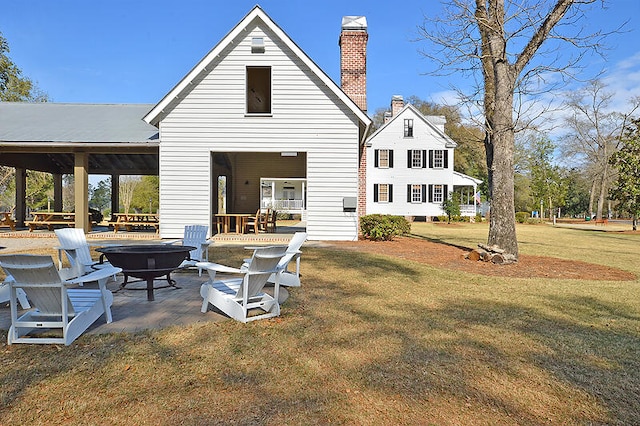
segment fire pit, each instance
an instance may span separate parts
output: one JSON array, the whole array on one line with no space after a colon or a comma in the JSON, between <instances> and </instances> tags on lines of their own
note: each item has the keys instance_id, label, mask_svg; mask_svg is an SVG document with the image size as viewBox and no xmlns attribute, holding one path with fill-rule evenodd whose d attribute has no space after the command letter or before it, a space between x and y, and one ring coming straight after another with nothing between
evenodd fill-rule
<instances>
[{"instance_id":1,"label":"fire pit","mask_svg":"<svg viewBox=\"0 0 640 426\"><path fill-rule=\"evenodd\" d=\"M123 268L124 280L120 287L122 290L129 282L129 277L139 278L139 280L130 282L146 281L147 298L149 302L154 300L154 289L170 287L178 288L175 281L171 279L170 275L185 259L189 260L189 252L196 248L191 246L171 245L130 245L103 247L96 250L102 253L100 261L105 256L113 266ZM168 285L154 287L154 280L165 275Z\"/></svg>"}]
</instances>

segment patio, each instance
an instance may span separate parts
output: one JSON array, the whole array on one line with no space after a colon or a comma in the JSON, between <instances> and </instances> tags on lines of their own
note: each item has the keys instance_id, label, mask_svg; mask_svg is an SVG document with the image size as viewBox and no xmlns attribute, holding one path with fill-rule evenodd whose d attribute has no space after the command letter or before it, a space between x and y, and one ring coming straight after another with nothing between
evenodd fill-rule
<instances>
[{"instance_id":1,"label":"patio","mask_svg":"<svg viewBox=\"0 0 640 426\"><path fill-rule=\"evenodd\" d=\"M113 323L107 324L102 316L88 330L85 334L95 334L125 332L129 333L150 329L157 329L175 325L183 325L201 322L213 322L229 319L224 315L213 310L210 304L207 314L200 313L202 298L199 293L201 284L207 281L206 273L199 277L196 269L174 271L171 275L179 288L165 288L154 291L155 301L147 302L146 292L135 288L145 289L147 285L143 282L129 284L123 289L119 289L124 277L118 274L116 281L112 281L107 284L108 289L115 293L112 308ZM32 232L22 230L9 232L0 232L0 247L4 247L3 254L33 250L50 253L57 262L55 248L59 242L52 231L41 230ZM215 248L230 245L258 245L287 244L295 231L304 230L304 223L292 223L293 226L279 226L276 233L246 234L218 234L212 238L214 242L210 248L210 260L216 261ZM86 235L91 245L157 243L162 242L154 232L123 232L116 234L108 230L97 230ZM10 323L10 311L8 302L2 302L0 306L0 329L8 330ZM280 302L284 302L288 296L286 289L281 287ZM163 285L160 277L155 285Z\"/></svg>"}]
</instances>

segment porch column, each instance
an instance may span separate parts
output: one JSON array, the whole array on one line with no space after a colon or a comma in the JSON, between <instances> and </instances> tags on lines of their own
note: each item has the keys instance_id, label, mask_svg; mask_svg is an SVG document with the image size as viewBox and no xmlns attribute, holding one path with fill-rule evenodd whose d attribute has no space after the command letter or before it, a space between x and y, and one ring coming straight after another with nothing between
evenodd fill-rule
<instances>
[{"instance_id":1,"label":"porch column","mask_svg":"<svg viewBox=\"0 0 640 426\"><path fill-rule=\"evenodd\" d=\"M15 214L16 226L20 228L25 227L26 213L26 177L27 173L25 168L20 168L16 167L15 170L15 201L16 205Z\"/></svg>"},{"instance_id":2,"label":"porch column","mask_svg":"<svg viewBox=\"0 0 640 426\"><path fill-rule=\"evenodd\" d=\"M62 212L63 208L63 195L62 174L54 173L53 176L54 192L53 197L54 195L54 205L53 210L56 212Z\"/></svg>"},{"instance_id":3,"label":"porch column","mask_svg":"<svg viewBox=\"0 0 640 426\"><path fill-rule=\"evenodd\" d=\"M112 215L119 212L119 176L121 175L115 174L111 174L111 209L112 219L114 216Z\"/></svg>"},{"instance_id":4,"label":"porch column","mask_svg":"<svg viewBox=\"0 0 640 426\"><path fill-rule=\"evenodd\" d=\"M89 211L88 200L88 153L84 152L79 152L74 154L74 176L75 220L75 227L78 228L83 229L86 234L89 230L89 219L88 215Z\"/></svg>"}]
</instances>

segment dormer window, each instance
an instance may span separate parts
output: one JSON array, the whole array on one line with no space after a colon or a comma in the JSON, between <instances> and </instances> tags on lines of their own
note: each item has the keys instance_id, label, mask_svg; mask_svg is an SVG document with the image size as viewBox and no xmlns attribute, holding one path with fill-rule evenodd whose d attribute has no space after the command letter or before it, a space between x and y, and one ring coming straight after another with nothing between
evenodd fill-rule
<instances>
[{"instance_id":1,"label":"dormer window","mask_svg":"<svg viewBox=\"0 0 640 426\"><path fill-rule=\"evenodd\" d=\"M271 67L246 67L246 80L247 84L246 91L246 102L247 114L271 114Z\"/></svg>"}]
</instances>

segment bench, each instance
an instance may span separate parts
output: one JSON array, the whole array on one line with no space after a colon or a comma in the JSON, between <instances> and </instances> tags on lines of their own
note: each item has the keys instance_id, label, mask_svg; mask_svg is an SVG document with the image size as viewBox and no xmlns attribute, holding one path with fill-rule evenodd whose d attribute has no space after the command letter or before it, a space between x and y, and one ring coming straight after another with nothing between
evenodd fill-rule
<instances>
[{"instance_id":1,"label":"bench","mask_svg":"<svg viewBox=\"0 0 640 426\"><path fill-rule=\"evenodd\" d=\"M154 228L156 233L159 233L159 222L157 214L124 214L118 213L113 215L116 220L109 222L109 225L114 227L114 233L117 233L121 229L125 229L126 231L130 231L134 229L147 228Z\"/></svg>"},{"instance_id":2,"label":"bench","mask_svg":"<svg viewBox=\"0 0 640 426\"><path fill-rule=\"evenodd\" d=\"M12 218L11 216L11 212L0 212L0 228L9 228L10 230L15 231L15 222Z\"/></svg>"},{"instance_id":3,"label":"bench","mask_svg":"<svg viewBox=\"0 0 640 426\"><path fill-rule=\"evenodd\" d=\"M25 223L29 228L29 233L40 227L46 227L49 231L53 231L56 226L62 226L75 227L75 213L55 212L34 212L32 221L26 221ZM95 222L93 222L89 215L89 229L91 230Z\"/></svg>"}]
</instances>

